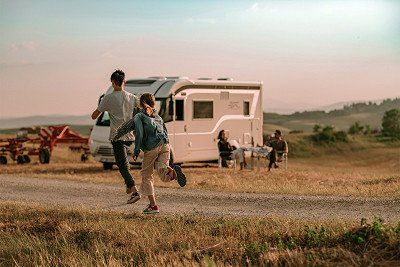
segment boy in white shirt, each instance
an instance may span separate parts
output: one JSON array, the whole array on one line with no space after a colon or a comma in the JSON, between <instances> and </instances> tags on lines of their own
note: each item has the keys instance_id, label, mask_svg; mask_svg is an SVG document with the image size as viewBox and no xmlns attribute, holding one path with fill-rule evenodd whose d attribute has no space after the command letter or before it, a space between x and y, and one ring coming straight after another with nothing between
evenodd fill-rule
<instances>
[{"instance_id":1,"label":"boy in white shirt","mask_svg":"<svg viewBox=\"0 0 400 267\"><path fill-rule=\"evenodd\" d=\"M127 151L134 141L134 134L130 132L115 140L113 138L116 134L116 130L125 122L131 120L133 116L134 108L138 106L138 100L136 96L124 90L125 80L125 73L121 70L116 70L111 76L110 80L113 88L113 92L104 96L96 109L92 114L92 118L93 120L97 119L100 114L107 111L110 117L110 135L109 139L112 143L116 164L118 165L120 173L125 181L127 194L131 194L131 198L126 203L131 204L137 202L140 198L140 196L135 185L135 182L130 172L130 168Z\"/></svg>"}]
</instances>

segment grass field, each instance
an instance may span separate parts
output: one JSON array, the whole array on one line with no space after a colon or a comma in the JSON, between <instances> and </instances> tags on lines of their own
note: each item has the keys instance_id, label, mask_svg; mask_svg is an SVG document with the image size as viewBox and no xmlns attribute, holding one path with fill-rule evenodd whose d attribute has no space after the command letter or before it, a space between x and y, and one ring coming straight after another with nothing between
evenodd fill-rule
<instances>
[{"instance_id":1,"label":"grass field","mask_svg":"<svg viewBox=\"0 0 400 267\"><path fill-rule=\"evenodd\" d=\"M333 220L304 220L275 217L205 217L197 215L144 216L135 212L128 213L91 211L78 209L59 209L2 201L0 205L0 266L157 266L172 265L177 266L266 265L279 266L318 265L331 265L362 266L371 265L394 266L400 263L400 223L385 224L378 218L373 221ZM290 154L288 171L280 168L268 173L265 169L242 171L212 167L184 167L188 177L188 188L232 192L257 192L279 194L356 196L394 198L400 198L400 154L399 145L395 143L387 144L374 141L367 138L351 138L350 142L332 146L316 146L301 135L289 135ZM51 179L62 179L103 184L118 184L123 189L123 182L116 168L111 171L102 171L102 165L92 160L85 163L80 162L80 154L61 146L55 149L50 165L41 165L34 156L31 164L19 165L13 163L0 167L0 174ZM177 187L176 183L162 183L157 177L155 186L168 187ZM133 168L132 172L139 182L139 168Z\"/></svg>"},{"instance_id":2,"label":"grass field","mask_svg":"<svg viewBox=\"0 0 400 267\"><path fill-rule=\"evenodd\" d=\"M188 167L184 169L188 177L187 188L203 189L221 191L271 193L282 194L313 195L368 196L400 197L400 149L398 145L389 145L357 139L348 144L323 148L300 142L301 137L292 136L292 153L289 157L289 167L287 171L282 168L267 172L265 167L260 169L239 171L231 169L219 169L215 167ZM32 158L33 163L25 165L10 164L6 166L0 166L0 174L24 176L54 179L65 179L98 183L119 184L123 186L122 180L116 167L111 171L103 171L101 164L91 161L81 164L79 153L69 151L67 148L58 148L54 151L51 163L47 165L38 164L37 158ZM156 186L163 187L177 187L176 183L163 183L156 177ZM132 172L135 178L140 182L139 168L133 168ZM267 165L265 159L262 164Z\"/></svg>"},{"instance_id":3,"label":"grass field","mask_svg":"<svg viewBox=\"0 0 400 267\"><path fill-rule=\"evenodd\" d=\"M210 218L195 216L145 216L133 213L129 214L110 212L92 212L79 210L47 209L36 206L27 206L10 203L0 203L0 266L122 266L158 266L173 265L177 266L264 265L287 265L291 266L306 265L331 265L364 266L374 264L393 266L400 262L400 225L388 225L377 219L369 222L343 221L318 221L290 220L282 218L238 218L230 217Z\"/></svg>"}]
</instances>

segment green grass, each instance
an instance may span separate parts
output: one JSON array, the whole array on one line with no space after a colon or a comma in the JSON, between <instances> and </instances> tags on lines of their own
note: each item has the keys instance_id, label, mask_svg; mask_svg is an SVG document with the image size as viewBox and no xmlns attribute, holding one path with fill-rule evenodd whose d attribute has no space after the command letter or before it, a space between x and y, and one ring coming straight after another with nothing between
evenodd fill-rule
<instances>
[{"instance_id":1,"label":"green grass","mask_svg":"<svg viewBox=\"0 0 400 267\"><path fill-rule=\"evenodd\" d=\"M386 224L379 219L370 222L360 219L362 223L353 221L312 221L290 220L283 218L241 218L227 217L211 218L196 216L144 216L136 213L96 212L60 209L44 209L36 206L24 206L2 203L0 207L0 266L63 266L67 265L84 266L150 266L179 265L191 266L196 265L209 266L232 265L236 266L251 265L374 265L392 265L400 262L400 224Z\"/></svg>"}]
</instances>

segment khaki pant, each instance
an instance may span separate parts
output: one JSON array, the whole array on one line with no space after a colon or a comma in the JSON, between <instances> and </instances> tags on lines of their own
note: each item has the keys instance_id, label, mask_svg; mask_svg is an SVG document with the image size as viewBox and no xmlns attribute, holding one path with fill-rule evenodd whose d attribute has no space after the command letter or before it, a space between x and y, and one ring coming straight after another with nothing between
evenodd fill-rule
<instances>
[{"instance_id":1,"label":"khaki pant","mask_svg":"<svg viewBox=\"0 0 400 267\"><path fill-rule=\"evenodd\" d=\"M170 144L163 144L149 151L144 151L144 155L142 164L141 175L142 179L141 188L141 193L144 195L154 195L154 169L156 171L162 181L166 182L170 181L170 177L171 176L167 175L168 171L167 167L169 166L170 152Z\"/></svg>"}]
</instances>

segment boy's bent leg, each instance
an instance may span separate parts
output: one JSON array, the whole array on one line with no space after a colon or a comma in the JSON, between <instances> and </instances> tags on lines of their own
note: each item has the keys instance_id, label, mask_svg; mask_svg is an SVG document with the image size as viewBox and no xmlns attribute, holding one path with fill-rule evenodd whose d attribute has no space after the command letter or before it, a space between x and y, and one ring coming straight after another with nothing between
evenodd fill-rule
<instances>
[{"instance_id":1,"label":"boy's bent leg","mask_svg":"<svg viewBox=\"0 0 400 267\"><path fill-rule=\"evenodd\" d=\"M127 150L126 146L130 145L132 143L130 142L126 142L118 140L119 141L112 141L112 144L115 158L117 166L119 167L119 171L123 178L125 182L127 188L131 188L131 187L135 186L135 183L132 176L130 172L130 167L128 159Z\"/></svg>"}]
</instances>

